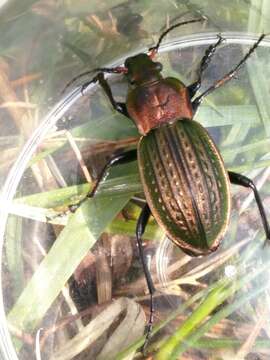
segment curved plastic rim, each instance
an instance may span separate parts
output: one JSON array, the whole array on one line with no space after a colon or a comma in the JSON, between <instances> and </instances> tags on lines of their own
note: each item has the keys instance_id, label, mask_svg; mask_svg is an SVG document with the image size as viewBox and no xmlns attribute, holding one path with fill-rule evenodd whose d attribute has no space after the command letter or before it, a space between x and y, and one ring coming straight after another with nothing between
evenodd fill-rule
<instances>
[{"instance_id":1,"label":"curved plastic rim","mask_svg":"<svg viewBox=\"0 0 270 360\"><path fill-rule=\"evenodd\" d=\"M91 84L86 88L82 95L82 86L77 87L71 91L59 102L55 106L43 119L40 124L31 137L26 143L20 154L9 173L2 191L0 205L0 256L1 260L4 243L4 237L6 224L9 212L9 205L14 197L18 186L20 182L26 167L29 161L36 151L38 146L43 140L48 132L53 128L58 120L83 96L90 92L95 85ZM0 271L0 354L4 360L18 360L18 357L13 346L4 310L3 294L1 285L2 283L2 275ZM159 53L171 51L175 49L182 49L196 46L212 44L216 41L217 37L216 33L201 33L175 39L160 47ZM234 44L249 45L253 43L257 40L257 36L238 33L226 33L221 34L226 40L225 44ZM123 64L123 58L109 65L110 66L117 66ZM266 39L259 46L270 47L270 40ZM141 52L146 52L145 48L137 50L136 53ZM125 55L125 57L134 55L135 52Z\"/></svg>"}]
</instances>

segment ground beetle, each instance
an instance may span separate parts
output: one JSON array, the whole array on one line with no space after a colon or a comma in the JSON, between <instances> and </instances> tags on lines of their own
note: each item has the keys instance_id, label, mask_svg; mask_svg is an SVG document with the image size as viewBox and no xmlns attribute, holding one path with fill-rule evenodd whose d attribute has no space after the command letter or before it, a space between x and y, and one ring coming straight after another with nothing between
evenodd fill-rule
<instances>
[{"instance_id":1,"label":"ground beetle","mask_svg":"<svg viewBox=\"0 0 270 360\"><path fill-rule=\"evenodd\" d=\"M136 234L144 271L150 295L150 315L146 335L146 344L150 335L153 321L153 294L155 290L150 273L144 258L141 239L151 213L172 241L186 253L192 256L206 255L216 250L227 228L230 215L231 199L229 182L252 189L260 214L267 239L270 239L270 230L263 205L258 192L253 182L243 175L226 170L221 155L207 131L197 122L192 119L203 98L233 78L239 69L256 49L265 36L263 33L238 64L229 72L200 95L195 97L201 86L201 78L218 46L223 42L221 35L215 44L208 47L200 63L197 81L186 87L180 80L172 77L162 78L162 64L153 60L165 35L175 28L186 24L198 22L205 19L196 19L175 24L162 33L156 45L148 50L147 54L143 53L127 58L123 66L111 68L101 68L95 69L98 73L92 80L83 85L84 90L90 83L99 83L108 97L114 109L134 121L141 135L137 149L113 156L103 169L88 197L93 197L97 190L99 184L107 175L109 168L116 163L125 163L137 159L146 201L137 223ZM104 73L115 73L124 74L129 84L126 103L116 102ZM88 71L76 77L73 81L92 72Z\"/></svg>"}]
</instances>

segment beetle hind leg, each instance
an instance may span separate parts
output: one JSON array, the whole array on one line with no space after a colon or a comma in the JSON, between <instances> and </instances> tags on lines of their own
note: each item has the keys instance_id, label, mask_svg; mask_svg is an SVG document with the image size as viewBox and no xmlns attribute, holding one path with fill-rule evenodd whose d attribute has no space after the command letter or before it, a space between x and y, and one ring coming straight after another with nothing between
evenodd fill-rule
<instances>
[{"instance_id":1,"label":"beetle hind leg","mask_svg":"<svg viewBox=\"0 0 270 360\"><path fill-rule=\"evenodd\" d=\"M247 187L253 190L254 195L257 205L262 221L267 240L268 241L270 242L270 228L269 223L267 219L266 214L261 198L257 189L255 185L252 180L243 175L229 171L228 172L229 178L231 183L242 186Z\"/></svg>"},{"instance_id":2,"label":"beetle hind leg","mask_svg":"<svg viewBox=\"0 0 270 360\"><path fill-rule=\"evenodd\" d=\"M140 256L147 285L150 296L150 314L148 322L145 333L145 341L142 349L144 353L148 344L151 334L153 325L154 315L154 300L153 296L155 292L155 288L153 282L144 254L142 242L142 238L151 213L151 212L147 203L142 210L137 223L136 231L136 235L138 246Z\"/></svg>"}]
</instances>

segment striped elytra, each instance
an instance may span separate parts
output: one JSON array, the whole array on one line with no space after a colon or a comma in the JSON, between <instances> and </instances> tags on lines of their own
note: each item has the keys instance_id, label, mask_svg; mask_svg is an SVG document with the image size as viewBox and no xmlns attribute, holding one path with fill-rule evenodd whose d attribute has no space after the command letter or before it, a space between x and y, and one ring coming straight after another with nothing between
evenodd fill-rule
<instances>
[{"instance_id":1,"label":"striped elytra","mask_svg":"<svg viewBox=\"0 0 270 360\"><path fill-rule=\"evenodd\" d=\"M171 124L167 124L152 130L145 136L141 138L138 148L138 157L140 174L147 202L155 219L174 243L187 253L194 256L206 254L216 250L227 227L230 214L230 198L229 179L220 154L209 134L200 124L193 120L182 119Z\"/></svg>"}]
</instances>

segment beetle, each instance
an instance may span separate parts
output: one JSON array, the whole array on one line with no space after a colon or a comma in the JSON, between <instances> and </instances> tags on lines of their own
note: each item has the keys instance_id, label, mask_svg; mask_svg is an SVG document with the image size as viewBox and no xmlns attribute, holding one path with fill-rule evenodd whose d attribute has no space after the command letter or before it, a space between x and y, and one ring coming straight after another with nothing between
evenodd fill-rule
<instances>
[{"instance_id":1,"label":"beetle","mask_svg":"<svg viewBox=\"0 0 270 360\"><path fill-rule=\"evenodd\" d=\"M198 79L188 87L179 79L171 77L163 78L162 73L162 64L154 59L165 36L176 27L206 20L199 18L178 23L170 27L161 34L156 45L148 49L148 53L142 53L126 58L124 66L94 69L98 74L82 86L82 92L91 84L97 83L101 86L115 110L133 120L141 136L136 149L113 156L104 167L87 197L93 197L98 189L100 182L106 178L109 168L114 165L138 159L138 167L146 201L137 222L136 236L150 297L150 315L147 327L145 344L147 344L152 329L154 308L153 296L155 288L143 254L142 237L151 214L173 243L189 255L198 256L210 254L216 250L228 226L231 206L230 183L239 185L249 188L253 191L267 239L270 240L270 230L265 211L258 191L252 180L240 174L226 170L218 148L205 128L193 119L195 114L203 99L209 94L232 79L240 68L257 48L266 35L262 34L237 65L229 72L202 93L196 96L201 86L202 76L216 50L224 39L218 34L217 42L207 48L199 66ZM116 101L104 73L124 74L129 86L125 103ZM88 71L73 79L71 83L81 77L93 73ZM72 210L76 209L85 200L83 199Z\"/></svg>"}]
</instances>

